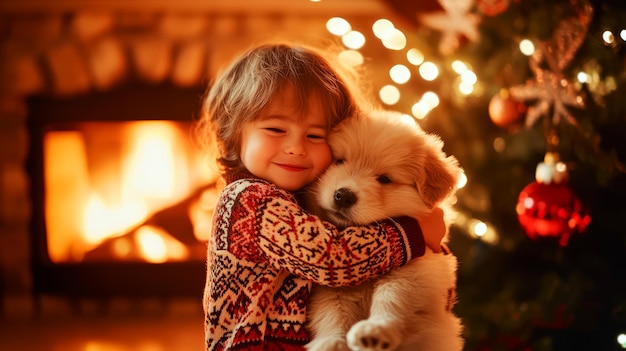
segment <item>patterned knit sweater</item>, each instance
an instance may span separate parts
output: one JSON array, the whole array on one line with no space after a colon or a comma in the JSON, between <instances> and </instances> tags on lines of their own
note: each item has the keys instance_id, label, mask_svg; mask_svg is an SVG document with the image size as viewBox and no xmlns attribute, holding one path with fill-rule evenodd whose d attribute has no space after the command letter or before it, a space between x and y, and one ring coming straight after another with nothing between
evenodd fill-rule
<instances>
[{"instance_id":1,"label":"patterned knit sweater","mask_svg":"<svg viewBox=\"0 0 626 351\"><path fill-rule=\"evenodd\" d=\"M298 204L293 194L283 190L268 182L251 178L237 180L227 185L219 197L214 214L212 232L208 245L207 274L203 302L205 313L205 350L304 350L304 345L309 342L309 336L305 328L307 304L313 283L331 286L355 285L402 265L411 259L423 255L425 248L424 239L418 224L413 218L402 217L363 227L350 227L340 231L333 225L305 212Z\"/></svg>"}]
</instances>

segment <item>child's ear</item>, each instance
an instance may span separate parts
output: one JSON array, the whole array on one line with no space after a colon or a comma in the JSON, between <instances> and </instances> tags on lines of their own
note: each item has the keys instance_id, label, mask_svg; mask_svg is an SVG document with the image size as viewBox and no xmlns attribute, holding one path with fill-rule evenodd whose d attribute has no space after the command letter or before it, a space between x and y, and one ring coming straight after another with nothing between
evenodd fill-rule
<instances>
[{"instance_id":1,"label":"child's ear","mask_svg":"<svg viewBox=\"0 0 626 351\"><path fill-rule=\"evenodd\" d=\"M460 171L457 160L452 156L447 157L442 153L429 152L424 162L422 174L417 178L417 188L425 204L431 208L441 201L453 191L457 184Z\"/></svg>"}]
</instances>

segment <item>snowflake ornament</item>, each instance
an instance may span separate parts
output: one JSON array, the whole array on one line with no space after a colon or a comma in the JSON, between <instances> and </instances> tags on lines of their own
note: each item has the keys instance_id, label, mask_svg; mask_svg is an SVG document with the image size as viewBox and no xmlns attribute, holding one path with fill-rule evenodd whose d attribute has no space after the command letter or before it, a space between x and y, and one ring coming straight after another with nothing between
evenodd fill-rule
<instances>
[{"instance_id":1,"label":"snowflake ornament","mask_svg":"<svg viewBox=\"0 0 626 351\"><path fill-rule=\"evenodd\" d=\"M535 80L529 80L525 85L512 87L508 90L515 100L522 101L536 100L536 104L528 108L526 119L526 126L530 127L542 116L547 115L552 105L553 109L552 123L559 124L562 118L573 125L577 123L570 113L567 106L579 108L584 108L584 100L578 93L572 83L559 72L544 69L540 68L537 60L531 57L531 66L535 76Z\"/></svg>"},{"instance_id":2,"label":"snowflake ornament","mask_svg":"<svg viewBox=\"0 0 626 351\"><path fill-rule=\"evenodd\" d=\"M479 41L479 33L477 27L480 21L480 16L470 12L474 5L474 0L438 0L444 11L442 12L432 13L419 16L419 20L426 26L442 32L442 38L439 45L439 49L442 54L450 54L456 50L460 45L460 36L464 36L471 41Z\"/></svg>"},{"instance_id":3,"label":"snowflake ornament","mask_svg":"<svg viewBox=\"0 0 626 351\"><path fill-rule=\"evenodd\" d=\"M562 72L573 58L584 40L593 10L589 3L572 0L572 5L577 7L578 16L567 19L559 23L550 41L539 44L537 49L530 59L530 66L535 78L527 81L525 85L511 87L509 91L514 100L523 101L537 100L534 106L529 107L526 119L526 126L530 127L542 116L547 115L551 107L553 107L552 123L556 126L562 119L575 126L577 123L570 113L567 107L584 108L584 99L579 95L571 81L566 78Z\"/></svg>"}]
</instances>

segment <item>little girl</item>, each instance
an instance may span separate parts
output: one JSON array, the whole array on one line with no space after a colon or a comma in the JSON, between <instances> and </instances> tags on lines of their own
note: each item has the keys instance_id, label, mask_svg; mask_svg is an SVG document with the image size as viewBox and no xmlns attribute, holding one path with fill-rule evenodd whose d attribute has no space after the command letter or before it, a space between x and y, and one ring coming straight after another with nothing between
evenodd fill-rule
<instances>
[{"instance_id":1,"label":"little girl","mask_svg":"<svg viewBox=\"0 0 626 351\"><path fill-rule=\"evenodd\" d=\"M334 286L354 285L387 272L424 253L425 241L419 225L413 218L402 217L363 227L350 227L342 231L304 210L298 205L294 192L314 181L330 164L332 157L326 138L331 128L348 116L358 113L355 101L346 82L322 55L311 49L281 44L256 46L232 63L215 82L207 94L200 123L201 137L216 142L219 152L218 158L226 185L218 200L208 245L207 274L203 302L205 314L205 350L302 350L310 340L306 328L306 308L313 283ZM443 236L443 228L430 235L436 249Z\"/></svg>"}]
</instances>

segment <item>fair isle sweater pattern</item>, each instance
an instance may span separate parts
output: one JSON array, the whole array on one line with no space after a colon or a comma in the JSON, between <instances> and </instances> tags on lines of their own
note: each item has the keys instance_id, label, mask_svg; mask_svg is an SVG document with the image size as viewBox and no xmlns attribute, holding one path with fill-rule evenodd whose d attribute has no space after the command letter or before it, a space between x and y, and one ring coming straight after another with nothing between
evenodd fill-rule
<instances>
[{"instance_id":1,"label":"fair isle sweater pattern","mask_svg":"<svg viewBox=\"0 0 626 351\"><path fill-rule=\"evenodd\" d=\"M241 179L229 184L220 195L213 217L213 232L209 240L207 262L207 276L204 297L206 350L304 350L304 345L310 341L305 327L307 306L312 283L331 286L354 285L384 273L424 253L423 237L416 222L407 218L400 218L365 227L352 227L340 231L334 226L302 210L293 195L265 181L256 179Z\"/></svg>"}]
</instances>

